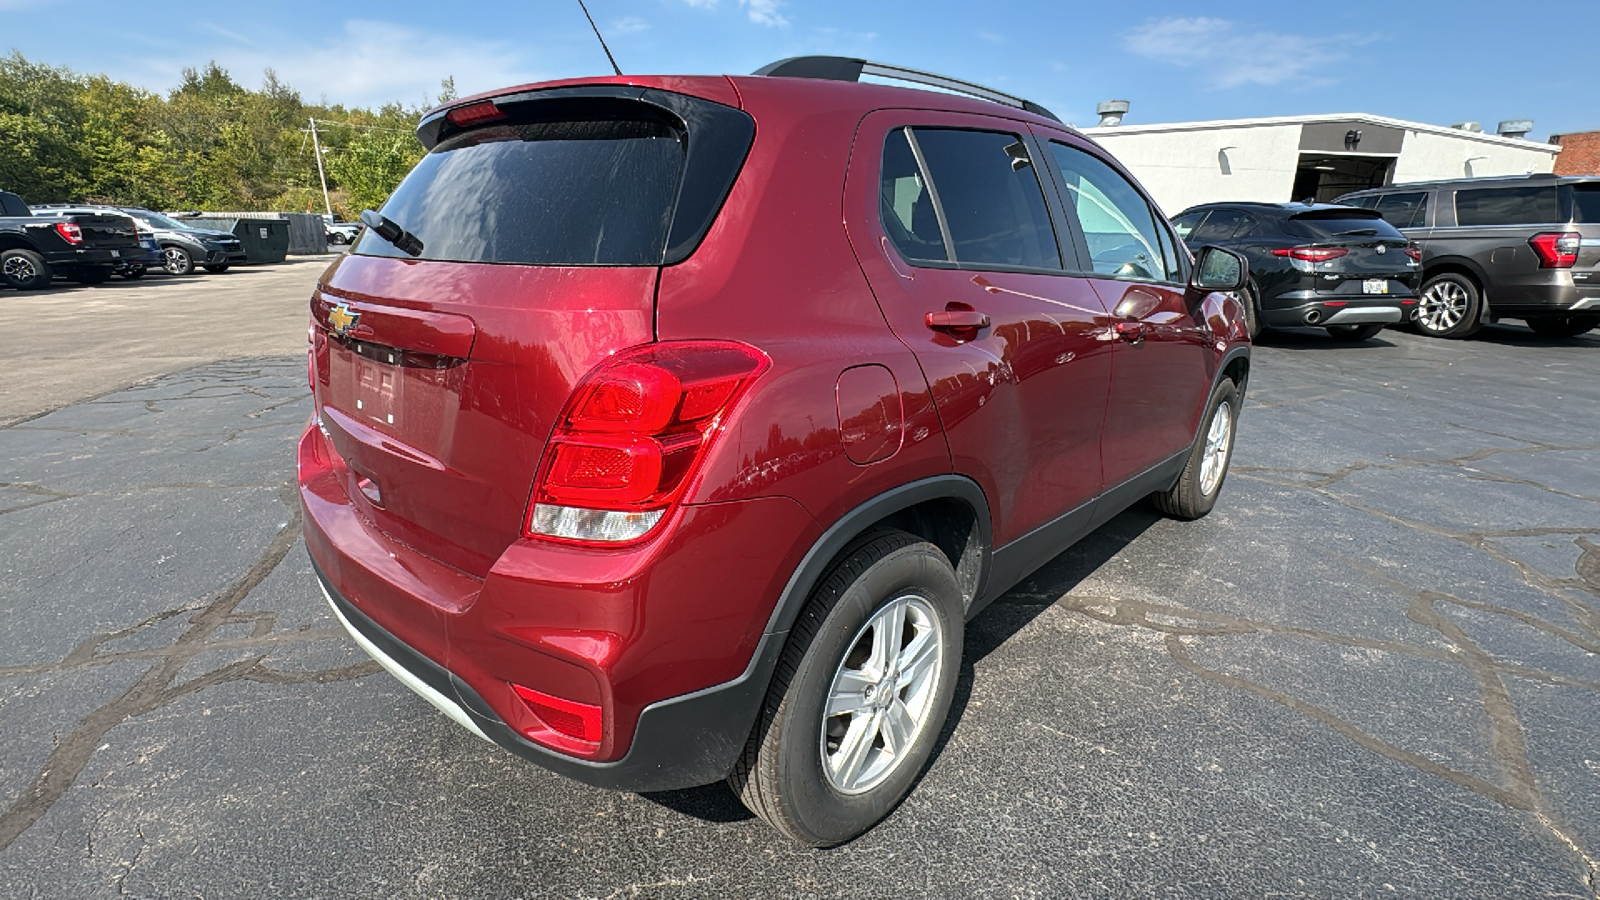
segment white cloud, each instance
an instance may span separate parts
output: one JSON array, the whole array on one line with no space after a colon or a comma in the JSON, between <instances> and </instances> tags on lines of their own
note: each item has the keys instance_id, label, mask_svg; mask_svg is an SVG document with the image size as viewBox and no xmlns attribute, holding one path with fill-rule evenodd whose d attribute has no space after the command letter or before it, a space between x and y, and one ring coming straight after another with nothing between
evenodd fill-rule
<instances>
[{"instance_id":1,"label":"white cloud","mask_svg":"<svg viewBox=\"0 0 1600 900\"><path fill-rule=\"evenodd\" d=\"M739 0L741 6L745 8L750 21L759 24L774 27L787 27L791 22L778 11L784 4L783 0Z\"/></svg>"},{"instance_id":2,"label":"white cloud","mask_svg":"<svg viewBox=\"0 0 1600 900\"><path fill-rule=\"evenodd\" d=\"M1201 70L1201 81L1210 88L1223 89L1249 85L1272 86L1310 86L1329 83L1334 79L1324 73L1327 68L1348 58L1349 49L1375 40L1372 36L1348 35L1311 36L1252 30L1234 21L1204 17L1171 17L1149 21L1123 34L1124 47L1131 53L1150 60Z\"/></svg>"},{"instance_id":3,"label":"white cloud","mask_svg":"<svg viewBox=\"0 0 1600 900\"><path fill-rule=\"evenodd\" d=\"M717 4L719 0L683 0L688 6L696 8L709 9L714 8Z\"/></svg>"},{"instance_id":4,"label":"white cloud","mask_svg":"<svg viewBox=\"0 0 1600 900\"><path fill-rule=\"evenodd\" d=\"M610 32L617 34L632 34L646 31L651 27L648 22L636 16L627 16L611 22Z\"/></svg>"},{"instance_id":5,"label":"white cloud","mask_svg":"<svg viewBox=\"0 0 1600 900\"><path fill-rule=\"evenodd\" d=\"M549 78L527 63L522 53L510 42L462 37L374 20L348 20L341 28L313 41L291 40L282 35L256 34L253 39L218 32L219 41L191 45L185 54L168 53L143 63L147 76L131 79L164 91L178 84L182 66L214 59L242 85L257 87L265 69L272 68L280 80L299 91L309 103L325 97L331 102L372 107L393 101L411 105L433 101L444 77L454 76L461 96Z\"/></svg>"}]
</instances>

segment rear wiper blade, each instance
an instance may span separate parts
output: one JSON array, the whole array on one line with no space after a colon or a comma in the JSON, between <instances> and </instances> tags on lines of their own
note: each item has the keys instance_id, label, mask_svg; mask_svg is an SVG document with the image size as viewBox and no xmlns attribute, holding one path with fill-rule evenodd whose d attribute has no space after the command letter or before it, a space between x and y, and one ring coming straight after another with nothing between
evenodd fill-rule
<instances>
[{"instance_id":1,"label":"rear wiper blade","mask_svg":"<svg viewBox=\"0 0 1600 900\"><path fill-rule=\"evenodd\" d=\"M423 242L414 235L400 226L392 220L372 210L363 210L360 216L361 223L398 249L414 257L420 256L424 248Z\"/></svg>"},{"instance_id":2,"label":"rear wiper blade","mask_svg":"<svg viewBox=\"0 0 1600 900\"><path fill-rule=\"evenodd\" d=\"M1360 235L1363 236L1375 236L1379 233L1377 229L1357 229L1336 233L1336 237Z\"/></svg>"}]
</instances>

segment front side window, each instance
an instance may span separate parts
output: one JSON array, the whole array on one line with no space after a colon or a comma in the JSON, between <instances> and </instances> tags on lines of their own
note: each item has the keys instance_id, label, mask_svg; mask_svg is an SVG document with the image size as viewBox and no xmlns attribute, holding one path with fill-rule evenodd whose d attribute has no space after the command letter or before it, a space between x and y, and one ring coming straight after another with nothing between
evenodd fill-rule
<instances>
[{"instance_id":1,"label":"front side window","mask_svg":"<svg viewBox=\"0 0 1600 900\"><path fill-rule=\"evenodd\" d=\"M951 129L911 128L892 131L886 144L879 204L887 233L908 259L944 260L965 268L1005 268L1060 269L1061 260L1054 230L1028 147L1016 134ZM945 245L936 251L934 241Z\"/></svg>"},{"instance_id":2,"label":"front side window","mask_svg":"<svg viewBox=\"0 0 1600 900\"><path fill-rule=\"evenodd\" d=\"M1093 271L1098 274L1149 280L1176 280L1179 272L1168 267L1153 210L1133 185L1108 165L1090 154L1065 144L1051 142L1050 148L1063 177L1064 200L1081 225L1092 261Z\"/></svg>"},{"instance_id":3,"label":"front side window","mask_svg":"<svg viewBox=\"0 0 1600 900\"><path fill-rule=\"evenodd\" d=\"M1225 241L1241 236L1253 226L1254 222L1252 217L1240 211L1229 209L1217 209L1211 215L1190 240L1201 242L1214 242Z\"/></svg>"},{"instance_id":4,"label":"front side window","mask_svg":"<svg viewBox=\"0 0 1600 900\"><path fill-rule=\"evenodd\" d=\"M1387 194L1379 198L1375 206L1368 206L1378 212L1391 224L1397 228L1420 227L1425 224L1428 194L1424 192Z\"/></svg>"},{"instance_id":5,"label":"front side window","mask_svg":"<svg viewBox=\"0 0 1600 900\"><path fill-rule=\"evenodd\" d=\"M1191 234L1206 215L1206 211L1202 211L1183 214L1171 220L1174 229L1180 238L1188 240Z\"/></svg>"},{"instance_id":6,"label":"front side window","mask_svg":"<svg viewBox=\"0 0 1600 900\"><path fill-rule=\"evenodd\" d=\"M1550 224L1559 222L1558 195L1553 185L1510 188L1464 189L1456 191L1455 202L1457 222L1461 226Z\"/></svg>"}]
</instances>

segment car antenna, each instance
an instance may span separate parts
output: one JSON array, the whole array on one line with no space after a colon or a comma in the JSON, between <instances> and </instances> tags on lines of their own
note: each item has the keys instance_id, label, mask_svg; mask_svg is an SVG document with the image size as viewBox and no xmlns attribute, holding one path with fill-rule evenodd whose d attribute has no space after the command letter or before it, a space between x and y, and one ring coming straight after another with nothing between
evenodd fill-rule
<instances>
[{"instance_id":1,"label":"car antenna","mask_svg":"<svg viewBox=\"0 0 1600 900\"><path fill-rule=\"evenodd\" d=\"M578 0L581 9L582 9L603 49L616 75L620 77L622 73L599 31L583 0Z\"/></svg>"}]
</instances>

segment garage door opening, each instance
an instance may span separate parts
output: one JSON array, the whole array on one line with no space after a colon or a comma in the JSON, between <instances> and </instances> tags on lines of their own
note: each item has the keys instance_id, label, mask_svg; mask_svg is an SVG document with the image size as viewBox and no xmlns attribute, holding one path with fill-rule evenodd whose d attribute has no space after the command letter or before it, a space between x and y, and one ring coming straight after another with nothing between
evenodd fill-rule
<instances>
[{"instance_id":1,"label":"garage door opening","mask_svg":"<svg viewBox=\"0 0 1600 900\"><path fill-rule=\"evenodd\" d=\"M1387 156L1321 155L1302 153L1299 158L1290 202L1312 199L1318 202L1328 202L1346 193L1390 184L1395 159Z\"/></svg>"}]
</instances>

